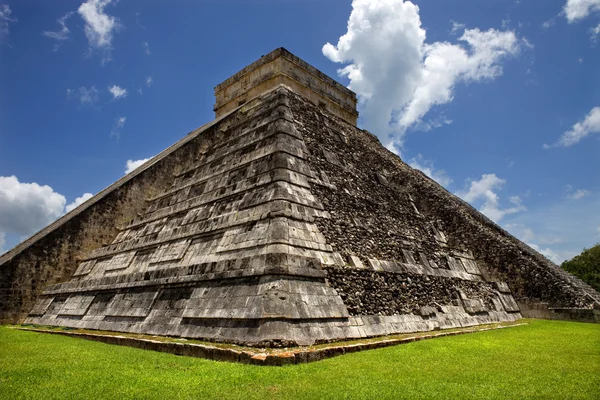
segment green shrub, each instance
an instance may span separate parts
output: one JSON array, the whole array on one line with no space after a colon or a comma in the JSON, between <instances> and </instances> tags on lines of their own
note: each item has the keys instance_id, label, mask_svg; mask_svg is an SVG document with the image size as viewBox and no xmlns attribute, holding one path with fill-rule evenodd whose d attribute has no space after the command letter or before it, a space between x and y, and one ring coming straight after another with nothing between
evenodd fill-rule
<instances>
[{"instance_id":1,"label":"green shrub","mask_svg":"<svg viewBox=\"0 0 600 400\"><path fill-rule=\"evenodd\" d=\"M600 244L598 244L588 249L584 249L581 254L568 261L563 262L561 266L562 268L576 276L593 287L595 290L600 292Z\"/></svg>"}]
</instances>

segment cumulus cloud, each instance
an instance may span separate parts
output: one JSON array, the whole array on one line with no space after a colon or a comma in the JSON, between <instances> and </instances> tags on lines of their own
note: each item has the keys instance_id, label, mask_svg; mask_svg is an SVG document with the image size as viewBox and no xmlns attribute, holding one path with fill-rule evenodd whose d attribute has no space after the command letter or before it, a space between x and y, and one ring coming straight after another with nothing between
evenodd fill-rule
<instances>
[{"instance_id":1,"label":"cumulus cloud","mask_svg":"<svg viewBox=\"0 0 600 400\"><path fill-rule=\"evenodd\" d=\"M593 134L600 133L600 107L594 107L583 120L575 123L569 131L564 132L555 144L551 145L544 144L542 148L547 149L554 147L568 147L577 143L586 137Z\"/></svg>"},{"instance_id":2,"label":"cumulus cloud","mask_svg":"<svg viewBox=\"0 0 600 400\"><path fill-rule=\"evenodd\" d=\"M117 100L125 97L128 95L128 91L126 89L122 88L117 85L113 85L108 88L109 92L113 95L113 100Z\"/></svg>"},{"instance_id":3,"label":"cumulus cloud","mask_svg":"<svg viewBox=\"0 0 600 400\"><path fill-rule=\"evenodd\" d=\"M98 99L99 91L93 86L88 88L83 86L76 89L67 89L67 98L74 98L78 99L81 105L85 106L90 105L94 105Z\"/></svg>"},{"instance_id":4,"label":"cumulus cloud","mask_svg":"<svg viewBox=\"0 0 600 400\"><path fill-rule=\"evenodd\" d=\"M594 13L600 11L600 0L567 0L566 4L564 5L562 13L569 23L576 23ZM590 29L591 37L592 40L597 40L600 35L600 23L595 27Z\"/></svg>"},{"instance_id":5,"label":"cumulus cloud","mask_svg":"<svg viewBox=\"0 0 600 400\"><path fill-rule=\"evenodd\" d=\"M142 165L146 162L152 158L144 158L146 159L134 160L127 160L126 163L126 167L125 172L126 176L128 174Z\"/></svg>"},{"instance_id":6,"label":"cumulus cloud","mask_svg":"<svg viewBox=\"0 0 600 400\"><path fill-rule=\"evenodd\" d=\"M84 193L81 197L77 197L74 202L70 203L71 204L66 205L65 212L69 212L76 208L83 203L93 197L93 194L89 193Z\"/></svg>"},{"instance_id":7,"label":"cumulus cloud","mask_svg":"<svg viewBox=\"0 0 600 400\"><path fill-rule=\"evenodd\" d=\"M420 153L417 156L411 159L408 163L411 167L417 169L421 171L426 175L437 182L444 187L448 187L453 181L447 174L444 170L435 169L433 162L424 158Z\"/></svg>"},{"instance_id":8,"label":"cumulus cloud","mask_svg":"<svg viewBox=\"0 0 600 400\"><path fill-rule=\"evenodd\" d=\"M126 121L126 117L120 117L116 119L114 124L111 130L110 136L116 136L118 140L119 139L122 128L123 128Z\"/></svg>"},{"instance_id":9,"label":"cumulus cloud","mask_svg":"<svg viewBox=\"0 0 600 400\"><path fill-rule=\"evenodd\" d=\"M5 4L0 4L0 42L5 40L9 34L9 24L18 22L17 18L11 17L12 11L9 5Z\"/></svg>"},{"instance_id":10,"label":"cumulus cloud","mask_svg":"<svg viewBox=\"0 0 600 400\"><path fill-rule=\"evenodd\" d=\"M64 196L54 191L50 186L33 183L22 183L14 176L0 176L0 232L13 233L22 236L28 236L55 220L62 215L66 200Z\"/></svg>"},{"instance_id":11,"label":"cumulus cloud","mask_svg":"<svg viewBox=\"0 0 600 400\"><path fill-rule=\"evenodd\" d=\"M386 146L391 140L400 144L407 129L419 122L432 107L452 101L455 86L459 83L481 82L494 79L502 74L501 61L508 57L515 56L526 43L511 31L465 29L456 44L444 42L425 43L426 31L422 28L418 7L409 1L395 0L354 0L352 4L353 9L349 18L347 32L339 38L337 45L325 44L322 49L323 54L333 62L348 64L337 72L350 80L349 88L358 93L364 125L379 136ZM455 34L462 27L458 24L453 26Z\"/></svg>"},{"instance_id":12,"label":"cumulus cloud","mask_svg":"<svg viewBox=\"0 0 600 400\"><path fill-rule=\"evenodd\" d=\"M45 31L41 33L47 37L56 41L54 47L54 51L56 51L60 48L61 44L69 38L70 31L66 25L67 19L71 17L75 12L69 12L57 20L57 23L62 27L57 31Z\"/></svg>"},{"instance_id":13,"label":"cumulus cloud","mask_svg":"<svg viewBox=\"0 0 600 400\"><path fill-rule=\"evenodd\" d=\"M112 0L87 0L79 7L78 12L85 23L84 30L91 50L99 50L103 52L103 61L110 61L110 52L112 48L113 33L120 27L116 18L107 14L104 10L107 5L111 4Z\"/></svg>"},{"instance_id":14,"label":"cumulus cloud","mask_svg":"<svg viewBox=\"0 0 600 400\"><path fill-rule=\"evenodd\" d=\"M500 200L497 192L507 182L493 174L483 174L480 180L472 180L468 190L456 193L461 198L475 206L479 203L480 207L479 210L495 222L499 221L507 215L517 213L526 210L526 207L521 203L521 199L517 196L512 196L510 199L512 206L503 209L500 205Z\"/></svg>"},{"instance_id":15,"label":"cumulus cloud","mask_svg":"<svg viewBox=\"0 0 600 400\"><path fill-rule=\"evenodd\" d=\"M573 23L585 18L592 13L596 11L600 11L600 0L567 0L567 1L563 8L563 12L565 17L569 23Z\"/></svg>"},{"instance_id":16,"label":"cumulus cloud","mask_svg":"<svg viewBox=\"0 0 600 400\"><path fill-rule=\"evenodd\" d=\"M7 234L22 238L28 237L62 216L65 212L69 212L93 196L91 193L86 193L65 207L66 199L62 194L55 192L53 188L47 185L41 185L37 183L21 183L16 176L0 176L0 254L4 252Z\"/></svg>"}]
</instances>

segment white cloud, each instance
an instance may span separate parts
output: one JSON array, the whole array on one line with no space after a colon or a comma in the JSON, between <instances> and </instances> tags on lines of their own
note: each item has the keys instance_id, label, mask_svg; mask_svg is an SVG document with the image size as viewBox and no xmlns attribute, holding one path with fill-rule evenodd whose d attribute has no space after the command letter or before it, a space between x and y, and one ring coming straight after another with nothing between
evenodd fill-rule
<instances>
[{"instance_id":1,"label":"white cloud","mask_svg":"<svg viewBox=\"0 0 600 400\"><path fill-rule=\"evenodd\" d=\"M542 248L539 246L533 243L527 243L530 247L537 251L556 264L559 264L566 259L550 248Z\"/></svg>"},{"instance_id":2,"label":"white cloud","mask_svg":"<svg viewBox=\"0 0 600 400\"><path fill-rule=\"evenodd\" d=\"M459 40L464 41L469 45L471 52L467 52L463 47L445 42L439 42L426 46L426 54L423 65L422 74L423 80L417 84L411 100L407 104L399 120L400 128L405 129L423 117L434 105L442 104L452 101L454 85L461 81L480 81L488 79L494 79L502 73L502 69L497 62L504 56L517 53L519 49L517 38L513 32L500 32L493 29L483 32L478 29L466 30Z\"/></svg>"},{"instance_id":3,"label":"white cloud","mask_svg":"<svg viewBox=\"0 0 600 400\"><path fill-rule=\"evenodd\" d=\"M146 86L149 87L153 85L153 78L152 76L148 76L146 79Z\"/></svg>"},{"instance_id":4,"label":"white cloud","mask_svg":"<svg viewBox=\"0 0 600 400\"><path fill-rule=\"evenodd\" d=\"M11 18L12 11L9 5L5 4L0 4L0 42L7 38L9 34L9 24L18 22L17 18Z\"/></svg>"},{"instance_id":5,"label":"white cloud","mask_svg":"<svg viewBox=\"0 0 600 400\"><path fill-rule=\"evenodd\" d=\"M458 23L453 20L449 21L452 23L452 28L450 33L451 35L455 35L460 31L464 30L466 26L466 24L462 23Z\"/></svg>"},{"instance_id":6,"label":"white cloud","mask_svg":"<svg viewBox=\"0 0 600 400\"><path fill-rule=\"evenodd\" d=\"M114 100L117 100L125 97L129 94L127 90L116 85L112 85L114 86L108 87L109 91L112 95Z\"/></svg>"},{"instance_id":7,"label":"white cloud","mask_svg":"<svg viewBox=\"0 0 600 400\"><path fill-rule=\"evenodd\" d=\"M99 91L93 86L89 88L85 87L79 87L77 90L67 89L67 98L76 98L80 101L81 105L91 105L95 104L98 99Z\"/></svg>"},{"instance_id":8,"label":"white cloud","mask_svg":"<svg viewBox=\"0 0 600 400\"><path fill-rule=\"evenodd\" d=\"M579 189L575 190L571 185L567 185L565 189L566 197L567 199L574 200L579 200L586 196L590 195L592 193L588 190L584 189Z\"/></svg>"},{"instance_id":9,"label":"white cloud","mask_svg":"<svg viewBox=\"0 0 600 400\"><path fill-rule=\"evenodd\" d=\"M583 248L593 246L599 239L597 228L600 224L600 215L597 211L600 207L600 196L590 195L577 201L577 206L573 207L573 201L560 196L554 201L547 201L542 204L538 203L529 208L527 212L515 214L506 217L505 228L523 240L523 230L526 226L536 233L534 239L528 238L527 243L536 245L540 251L555 262L561 262L570 259L581 252ZM553 258L551 252L558 256Z\"/></svg>"},{"instance_id":10,"label":"white cloud","mask_svg":"<svg viewBox=\"0 0 600 400\"><path fill-rule=\"evenodd\" d=\"M353 9L348 21L348 29L335 46L329 43L325 44L321 50L330 61L348 64L337 72L351 81L349 87L359 95L363 122L368 129L379 135L385 146L392 140L401 144L406 130L418 122L432 107L452 101L455 84L491 80L502 74L501 62L505 57L517 55L523 42L511 31L466 29L458 39L460 44L445 42L425 43L426 31L422 28L418 7L410 2L398 0L353 0ZM455 32L461 26L457 23Z\"/></svg>"},{"instance_id":11,"label":"white cloud","mask_svg":"<svg viewBox=\"0 0 600 400\"><path fill-rule=\"evenodd\" d=\"M126 163L126 168L125 172L126 176L128 174L139 167L146 162L152 158L145 158L147 159L133 160L127 160Z\"/></svg>"},{"instance_id":12,"label":"white cloud","mask_svg":"<svg viewBox=\"0 0 600 400\"><path fill-rule=\"evenodd\" d=\"M535 234L532 232L534 231L529 228L525 228L523 234L523 240L526 241L530 241L534 239L535 238Z\"/></svg>"},{"instance_id":13,"label":"white cloud","mask_svg":"<svg viewBox=\"0 0 600 400\"><path fill-rule=\"evenodd\" d=\"M89 193L84 193L81 197L77 197L74 202L70 203L71 204L66 205L65 212L67 213L78 207L78 206L82 204L86 201L93 197L93 194Z\"/></svg>"},{"instance_id":14,"label":"white cloud","mask_svg":"<svg viewBox=\"0 0 600 400\"><path fill-rule=\"evenodd\" d=\"M444 187L448 187L453 181L447 174L444 170L435 169L433 162L424 158L420 153L417 156L411 159L408 163L412 168L415 168L421 171L426 175L437 182Z\"/></svg>"},{"instance_id":15,"label":"white cloud","mask_svg":"<svg viewBox=\"0 0 600 400\"><path fill-rule=\"evenodd\" d=\"M33 183L22 183L14 176L0 176L0 232L9 233L13 233L22 236L28 236L55 220L62 215L66 200L64 196L55 192L50 186Z\"/></svg>"},{"instance_id":16,"label":"white cloud","mask_svg":"<svg viewBox=\"0 0 600 400\"><path fill-rule=\"evenodd\" d=\"M123 128L126 121L126 117L120 117L115 120L115 124L113 126L111 130L110 136L116 136L118 140L120 137L121 129Z\"/></svg>"},{"instance_id":17,"label":"white cloud","mask_svg":"<svg viewBox=\"0 0 600 400\"><path fill-rule=\"evenodd\" d=\"M596 41L600 35L600 22L597 26L591 29L592 39L592 40Z\"/></svg>"},{"instance_id":18,"label":"white cloud","mask_svg":"<svg viewBox=\"0 0 600 400\"><path fill-rule=\"evenodd\" d=\"M557 239L553 241L544 240L543 238L538 238L532 229L518 223L511 223L504 225L504 228L520 240L555 263L558 264L566 258L562 256L551 248L549 247L543 248L539 245L535 243L550 244L560 243L563 240Z\"/></svg>"},{"instance_id":19,"label":"white cloud","mask_svg":"<svg viewBox=\"0 0 600 400\"><path fill-rule=\"evenodd\" d=\"M142 42L142 46L144 50L145 54L150 55L151 53L149 47L149 45L147 41L143 41L145 42Z\"/></svg>"},{"instance_id":20,"label":"white cloud","mask_svg":"<svg viewBox=\"0 0 600 400\"><path fill-rule=\"evenodd\" d=\"M595 12L600 12L600 0L567 0L567 2L563 8L563 14L569 23L577 22L585 18ZM590 29L591 37L593 41L597 40L600 33L600 23L595 27Z\"/></svg>"},{"instance_id":21,"label":"white cloud","mask_svg":"<svg viewBox=\"0 0 600 400\"><path fill-rule=\"evenodd\" d=\"M542 25L543 28L547 29L555 25L556 19L556 17L554 17L548 20L543 22Z\"/></svg>"},{"instance_id":22,"label":"white cloud","mask_svg":"<svg viewBox=\"0 0 600 400\"><path fill-rule=\"evenodd\" d=\"M9 234L22 239L33 234L62 216L65 212L69 212L90 198L92 194L86 193L65 207L66 199L62 194L55 192L53 188L47 185L40 185L36 183L21 183L16 176L0 176L0 254L4 252L4 247L6 243L6 235Z\"/></svg>"},{"instance_id":23,"label":"white cloud","mask_svg":"<svg viewBox=\"0 0 600 400\"><path fill-rule=\"evenodd\" d=\"M103 51L103 61L110 61L110 53L112 46L113 33L120 27L116 18L105 13L104 8L111 3L111 0L86 0L78 9L79 14L85 22L84 31L89 43L90 49Z\"/></svg>"},{"instance_id":24,"label":"white cloud","mask_svg":"<svg viewBox=\"0 0 600 400\"><path fill-rule=\"evenodd\" d=\"M504 225L504 228L520 240L525 243L557 264L563 261L569 257L572 253L567 252L565 256L549 247L543 248L538 244L547 245L555 245L563 242L563 240L559 238L538 237L531 228L519 223L509 223Z\"/></svg>"},{"instance_id":25,"label":"white cloud","mask_svg":"<svg viewBox=\"0 0 600 400\"><path fill-rule=\"evenodd\" d=\"M526 210L525 206L521 204L521 199L517 196L511 196L510 201L514 206L507 208L501 208L499 197L496 192L507 182L503 179L499 178L494 174L483 174L480 180L470 182L469 191L458 192L457 195L473 205L480 204L480 211L496 223L507 215L514 214Z\"/></svg>"},{"instance_id":26,"label":"white cloud","mask_svg":"<svg viewBox=\"0 0 600 400\"><path fill-rule=\"evenodd\" d=\"M66 25L66 20L72 16L74 12L69 12L57 20L61 27L61 29L57 31L46 31L42 32L43 35L49 38L57 41L54 47L54 51L56 51L60 48L61 42L66 41L69 37L70 31Z\"/></svg>"},{"instance_id":27,"label":"white cloud","mask_svg":"<svg viewBox=\"0 0 600 400\"><path fill-rule=\"evenodd\" d=\"M453 121L442 115L430 119L426 121L422 120L418 120L414 125L414 129L418 131L422 131L427 132L435 128L438 128L444 125L452 124Z\"/></svg>"},{"instance_id":28,"label":"white cloud","mask_svg":"<svg viewBox=\"0 0 600 400\"><path fill-rule=\"evenodd\" d=\"M584 18L596 11L600 11L600 0L567 0L567 1L563 8L563 12L568 22L571 23L575 22Z\"/></svg>"},{"instance_id":29,"label":"white cloud","mask_svg":"<svg viewBox=\"0 0 600 400\"><path fill-rule=\"evenodd\" d=\"M524 242L530 242L536 239L536 236L532 229L527 227L522 224L514 223L508 223L503 226L504 228L520 240Z\"/></svg>"},{"instance_id":30,"label":"white cloud","mask_svg":"<svg viewBox=\"0 0 600 400\"><path fill-rule=\"evenodd\" d=\"M547 149L553 147L568 147L577 143L586 137L592 134L600 133L600 107L594 107L583 120L575 123L569 131L564 132L555 144L551 145L544 144L542 148Z\"/></svg>"},{"instance_id":31,"label":"white cloud","mask_svg":"<svg viewBox=\"0 0 600 400\"><path fill-rule=\"evenodd\" d=\"M391 141L386 144L385 145L386 149L393 153L402 158L402 152L400 146L397 145L393 142Z\"/></svg>"}]
</instances>

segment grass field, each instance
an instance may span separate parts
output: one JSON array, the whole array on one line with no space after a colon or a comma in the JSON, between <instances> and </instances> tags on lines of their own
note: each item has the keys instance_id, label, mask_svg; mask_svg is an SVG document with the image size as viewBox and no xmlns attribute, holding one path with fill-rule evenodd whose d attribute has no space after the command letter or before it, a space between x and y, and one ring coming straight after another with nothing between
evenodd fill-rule
<instances>
[{"instance_id":1,"label":"grass field","mask_svg":"<svg viewBox=\"0 0 600 400\"><path fill-rule=\"evenodd\" d=\"M600 399L600 325L534 320L525 326L422 341L393 347L346 355L314 363L282 367L263 367L203 360L110 345L62 336L20 331L0 325L0 399L37 399L66 398L97 399L101 398L184 399L190 398L249 399L322 399L362 398L367 399L435 398L452 399Z\"/></svg>"}]
</instances>

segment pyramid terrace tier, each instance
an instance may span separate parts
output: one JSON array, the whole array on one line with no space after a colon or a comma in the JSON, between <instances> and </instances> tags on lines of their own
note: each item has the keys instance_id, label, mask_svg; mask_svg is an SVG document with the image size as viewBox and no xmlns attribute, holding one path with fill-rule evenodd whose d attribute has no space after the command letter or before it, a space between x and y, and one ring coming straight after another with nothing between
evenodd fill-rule
<instances>
[{"instance_id":1,"label":"pyramid terrace tier","mask_svg":"<svg viewBox=\"0 0 600 400\"><path fill-rule=\"evenodd\" d=\"M273 275L225 279L184 284L173 281L159 285L140 287L113 287L106 290L66 294L46 293L38 302L30 314L29 323L80 328L175 336L264 347L303 345L346 339L366 338L381 335L470 326L495 322L513 321L520 318L519 310L506 285L429 276L333 267L326 269L328 284L323 278Z\"/></svg>"}]
</instances>

